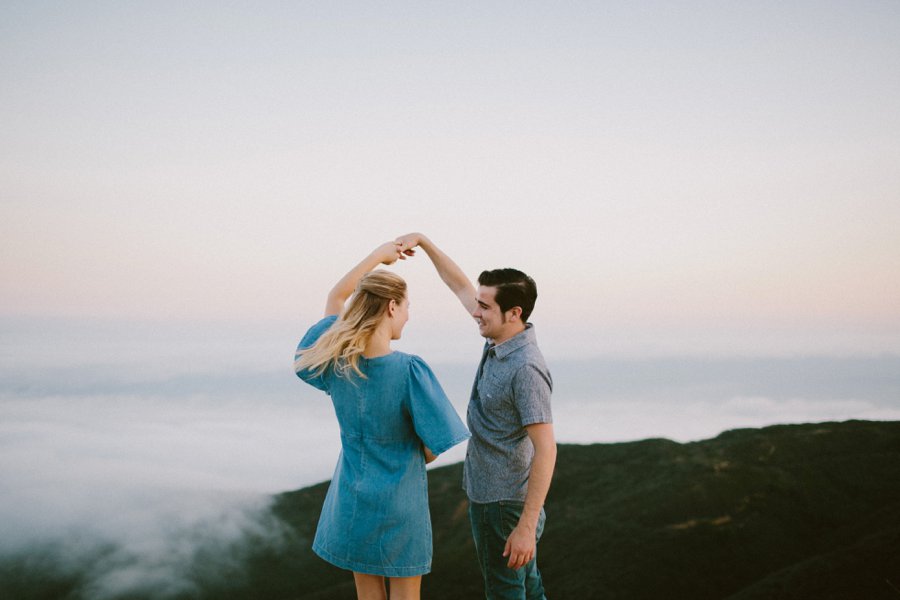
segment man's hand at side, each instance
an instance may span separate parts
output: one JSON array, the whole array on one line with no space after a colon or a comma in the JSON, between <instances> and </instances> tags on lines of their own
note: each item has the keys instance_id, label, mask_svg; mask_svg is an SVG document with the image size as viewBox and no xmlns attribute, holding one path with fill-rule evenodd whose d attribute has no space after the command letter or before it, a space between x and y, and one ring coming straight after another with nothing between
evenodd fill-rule
<instances>
[{"instance_id":1,"label":"man's hand at side","mask_svg":"<svg viewBox=\"0 0 900 600\"><path fill-rule=\"evenodd\" d=\"M536 531L527 527L520 522L514 529L506 541L503 557L509 557L507 566L513 569L517 569L522 567L533 559L536 546Z\"/></svg>"}]
</instances>

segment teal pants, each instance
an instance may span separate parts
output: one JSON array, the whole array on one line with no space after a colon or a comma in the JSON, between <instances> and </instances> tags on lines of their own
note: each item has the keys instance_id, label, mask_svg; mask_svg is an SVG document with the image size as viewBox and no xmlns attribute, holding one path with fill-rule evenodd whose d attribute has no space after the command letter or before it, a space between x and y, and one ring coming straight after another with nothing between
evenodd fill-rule
<instances>
[{"instance_id":1,"label":"teal pants","mask_svg":"<svg viewBox=\"0 0 900 600\"><path fill-rule=\"evenodd\" d=\"M546 600L541 576L537 566L537 547L533 559L523 567L513 570L507 566L508 558L502 556L507 538L515 527L523 510L523 502L501 501L493 503L483 504L470 502L469 513L477 555L484 581L486 600ZM542 508L537 527L536 536L539 541L543 531L545 520L545 514Z\"/></svg>"}]
</instances>

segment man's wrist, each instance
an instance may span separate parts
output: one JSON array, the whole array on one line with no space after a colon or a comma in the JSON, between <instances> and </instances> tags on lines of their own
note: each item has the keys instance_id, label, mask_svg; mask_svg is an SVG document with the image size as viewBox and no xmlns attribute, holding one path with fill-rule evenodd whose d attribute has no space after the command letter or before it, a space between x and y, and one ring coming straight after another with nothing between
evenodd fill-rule
<instances>
[{"instance_id":1,"label":"man's wrist","mask_svg":"<svg viewBox=\"0 0 900 600\"><path fill-rule=\"evenodd\" d=\"M416 233L416 239L417 245L425 250L426 252L432 247L430 239L422 233Z\"/></svg>"},{"instance_id":2,"label":"man's wrist","mask_svg":"<svg viewBox=\"0 0 900 600\"><path fill-rule=\"evenodd\" d=\"M532 533L536 533L538 520L539 520L539 510L537 514L533 515L523 512L516 526L522 528Z\"/></svg>"},{"instance_id":3,"label":"man's wrist","mask_svg":"<svg viewBox=\"0 0 900 600\"><path fill-rule=\"evenodd\" d=\"M527 533L532 534L536 534L536 525L532 525L528 523L520 521L517 525L517 528Z\"/></svg>"}]
</instances>

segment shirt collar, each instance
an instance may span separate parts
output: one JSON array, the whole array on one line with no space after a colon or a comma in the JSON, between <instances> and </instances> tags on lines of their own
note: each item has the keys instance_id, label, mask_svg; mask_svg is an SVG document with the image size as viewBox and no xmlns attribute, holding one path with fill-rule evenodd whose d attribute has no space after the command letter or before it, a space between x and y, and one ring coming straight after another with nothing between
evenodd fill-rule
<instances>
[{"instance_id":1,"label":"shirt collar","mask_svg":"<svg viewBox=\"0 0 900 600\"><path fill-rule=\"evenodd\" d=\"M524 346L535 342L536 338L533 325L527 322L526 329L500 344L492 346L495 355L502 360L512 353Z\"/></svg>"}]
</instances>

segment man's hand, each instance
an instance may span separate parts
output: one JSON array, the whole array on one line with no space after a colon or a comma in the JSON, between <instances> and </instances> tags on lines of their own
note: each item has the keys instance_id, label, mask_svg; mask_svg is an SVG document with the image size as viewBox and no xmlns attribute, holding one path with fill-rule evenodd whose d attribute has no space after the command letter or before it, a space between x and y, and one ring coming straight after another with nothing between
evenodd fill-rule
<instances>
[{"instance_id":1,"label":"man's hand","mask_svg":"<svg viewBox=\"0 0 900 600\"><path fill-rule=\"evenodd\" d=\"M420 243L424 236L420 233L410 233L399 237L393 241L398 245L398 251L407 256L413 256L415 253L415 249Z\"/></svg>"},{"instance_id":2,"label":"man's hand","mask_svg":"<svg viewBox=\"0 0 900 600\"><path fill-rule=\"evenodd\" d=\"M534 530L529 530L520 523L514 529L506 541L503 557L509 557L508 563L508 567L512 569L517 569L522 567L532 560L534 556L536 545L536 534Z\"/></svg>"}]
</instances>

